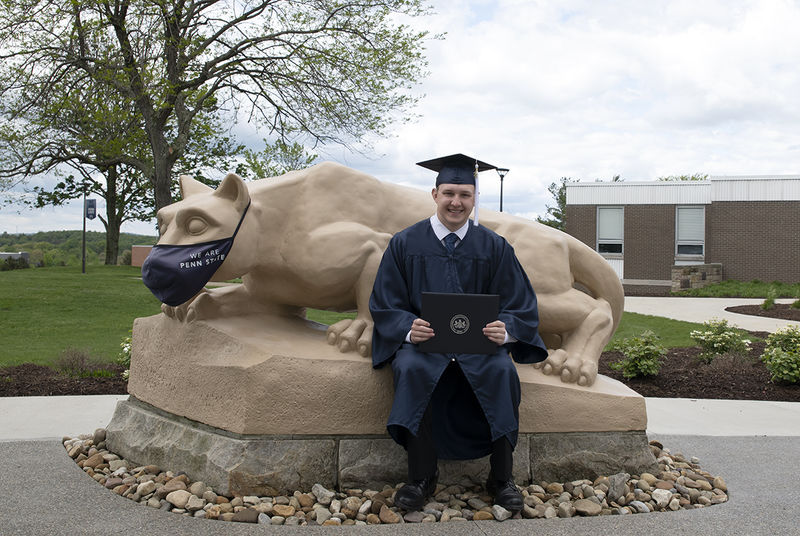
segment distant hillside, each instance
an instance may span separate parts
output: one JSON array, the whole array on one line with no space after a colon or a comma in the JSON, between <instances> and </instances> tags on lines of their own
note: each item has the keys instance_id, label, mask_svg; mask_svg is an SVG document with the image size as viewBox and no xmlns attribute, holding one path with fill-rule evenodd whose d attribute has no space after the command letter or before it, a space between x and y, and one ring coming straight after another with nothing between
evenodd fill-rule
<instances>
[{"instance_id":1,"label":"distant hillside","mask_svg":"<svg viewBox=\"0 0 800 536\"><path fill-rule=\"evenodd\" d=\"M82 231L46 231L29 234L12 234L5 232L0 235L0 251L7 252L27 251L30 255L30 264L39 266L76 265L81 263ZM86 231L86 258L88 264L103 264L105 257L105 232ZM119 241L119 256L121 260L124 255L129 263L130 257L124 253L130 251L132 245L153 245L159 237L126 233L121 233Z\"/></svg>"}]
</instances>

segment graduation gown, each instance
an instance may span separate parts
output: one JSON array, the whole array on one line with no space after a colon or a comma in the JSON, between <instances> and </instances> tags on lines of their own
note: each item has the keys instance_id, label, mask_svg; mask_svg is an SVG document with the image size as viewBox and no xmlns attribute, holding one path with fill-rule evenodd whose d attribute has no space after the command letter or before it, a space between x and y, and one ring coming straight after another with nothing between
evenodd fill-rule
<instances>
[{"instance_id":1,"label":"graduation gown","mask_svg":"<svg viewBox=\"0 0 800 536\"><path fill-rule=\"evenodd\" d=\"M374 322L372 357L375 369L392 362L395 393L387 428L395 441L405 446L403 428L416 435L424 412L430 403L433 422L434 441L439 459L472 459L490 454L493 440L506 436L512 445L516 445L520 396L519 378L508 353L519 363L535 363L547 358L547 350L538 333L538 313L535 293L511 246L500 236L483 226L475 226L470 219L468 232L451 255L442 244L426 219L396 234L391 240L380 264L370 300L370 309ZM500 296L498 319L504 322L506 331L518 341L499 347L495 354L440 354L420 352L415 344L404 342L415 318L420 317L422 291L437 292L495 294Z\"/></svg>"}]
</instances>

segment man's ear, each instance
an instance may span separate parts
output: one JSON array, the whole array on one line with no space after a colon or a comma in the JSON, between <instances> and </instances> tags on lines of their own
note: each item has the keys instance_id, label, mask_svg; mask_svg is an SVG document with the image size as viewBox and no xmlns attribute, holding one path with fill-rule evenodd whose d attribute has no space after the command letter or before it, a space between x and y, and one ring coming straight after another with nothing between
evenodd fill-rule
<instances>
[{"instance_id":1,"label":"man's ear","mask_svg":"<svg viewBox=\"0 0 800 536\"><path fill-rule=\"evenodd\" d=\"M213 195L233 202L237 210L243 211L248 204L250 200L249 192L246 184L237 174L229 173L223 180Z\"/></svg>"}]
</instances>

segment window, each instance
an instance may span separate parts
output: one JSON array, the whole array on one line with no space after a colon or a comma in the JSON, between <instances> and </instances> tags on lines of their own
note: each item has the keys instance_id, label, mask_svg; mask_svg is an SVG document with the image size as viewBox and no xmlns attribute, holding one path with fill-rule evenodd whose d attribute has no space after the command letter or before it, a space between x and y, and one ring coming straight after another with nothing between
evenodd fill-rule
<instances>
[{"instance_id":1,"label":"window","mask_svg":"<svg viewBox=\"0 0 800 536\"><path fill-rule=\"evenodd\" d=\"M615 254L619 255L623 254L624 218L623 207L598 207L597 214L597 251L602 254Z\"/></svg>"},{"instance_id":2,"label":"window","mask_svg":"<svg viewBox=\"0 0 800 536\"><path fill-rule=\"evenodd\" d=\"M704 256L704 246L705 224L704 212L705 210L703 206L678 206L676 209L676 256L693 256L700 257Z\"/></svg>"}]
</instances>

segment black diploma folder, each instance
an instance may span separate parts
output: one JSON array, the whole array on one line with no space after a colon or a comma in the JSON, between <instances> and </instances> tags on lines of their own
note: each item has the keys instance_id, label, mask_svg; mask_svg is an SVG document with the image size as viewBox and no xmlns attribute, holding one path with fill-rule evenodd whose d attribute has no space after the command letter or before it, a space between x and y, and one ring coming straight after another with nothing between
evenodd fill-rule
<instances>
[{"instance_id":1,"label":"black diploma folder","mask_svg":"<svg viewBox=\"0 0 800 536\"><path fill-rule=\"evenodd\" d=\"M497 320L499 309L499 296L495 294L468 294L423 292L421 298L421 318L429 322L436 336L419 344L419 351L430 353L494 354L499 347L484 335L482 330L488 323Z\"/></svg>"}]
</instances>

